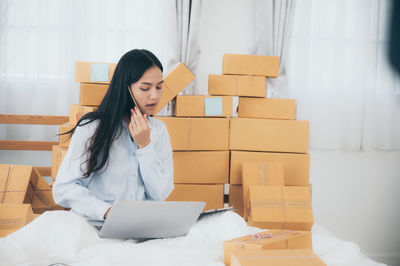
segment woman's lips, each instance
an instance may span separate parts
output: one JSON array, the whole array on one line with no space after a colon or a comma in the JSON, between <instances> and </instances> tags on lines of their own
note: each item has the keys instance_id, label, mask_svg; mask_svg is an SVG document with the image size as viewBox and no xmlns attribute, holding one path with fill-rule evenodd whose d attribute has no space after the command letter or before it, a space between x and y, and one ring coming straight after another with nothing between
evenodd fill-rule
<instances>
[{"instance_id":1,"label":"woman's lips","mask_svg":"<svg viewBox=\"0 0 400 266\"><path fill-rule=\"evenodd\" d=\"M157 104L150 104L145 106L149 109L154 109L155 108Z\"/></svg>"}]
</instances>

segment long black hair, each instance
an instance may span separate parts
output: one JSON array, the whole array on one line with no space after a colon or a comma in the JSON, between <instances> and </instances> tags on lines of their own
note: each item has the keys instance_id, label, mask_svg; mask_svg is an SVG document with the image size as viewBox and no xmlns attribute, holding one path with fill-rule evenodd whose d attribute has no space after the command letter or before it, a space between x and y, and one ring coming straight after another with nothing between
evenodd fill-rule
<instances>
[{"instance_id":1,"label":"long black hair","mask_svg":"<svg viewBox=\"0 0 400 266\"><path fill-rule=\"evenodd\" d=\"M75 127L66 133L72 135L78 126L83 126L97 120L99 121L96 131L86 144L85 154L88 153L87 168L84 172L84 177L89 177L91 173L101 170L108 162L110 148L114 140L121 134L122 126L121 122L124 117L130 117L130 111L135 105L128 90L131 84L137 82L149 68L155 66L159 68L162 73L163 69L162 64L154 54L147 50L141 49L135 49L128 52L122 56L117 65L107 92L98 109L94 112L88 113L81 117Z\"/></svg>"}]
</instances>

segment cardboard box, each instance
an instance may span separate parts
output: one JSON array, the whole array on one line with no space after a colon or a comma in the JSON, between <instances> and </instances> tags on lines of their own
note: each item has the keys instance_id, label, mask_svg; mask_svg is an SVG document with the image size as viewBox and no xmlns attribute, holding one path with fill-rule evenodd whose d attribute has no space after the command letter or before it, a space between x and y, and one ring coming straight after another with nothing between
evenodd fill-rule
<instances>
[{"instance_id":1,"label":"cardboard box","mask_svg":"<svg viewBox=\"0 0 400 266\"><path fill-rule=\"evenodd\" d=\"M228 183L229 177L229 151L203 151L197 152L189 151L191 152L183 151L185 152L177 151L173 152L174 172L174 183L195 183L199 184L204 183L212 184L223 183L221 184Z\"/></svg>"},{"instance_id":2,"label":"cardboard box","mask_svg":"<svg viewBox=\"0 0 400 266\"><path fill-rule=\"evenodd\" d=\"M97 107L89 106L84 106L73 104L71 104L70 107L69 126L75 126L81 117L87 113L96 111L98 109Z\"/></svg>"},{"instance_id":3,"label":"cardboard box","mask_svg":"<svg viewBox=\"0 0 400 266\"><path fill-rule=\"evenodd\" d=\"M280 58L277 56L247 55L241 54L223 54L223 63L222 74L254 75L270 77L278 77L279 74Z\"/></svg>"},{"instance_id":4,"label":"cardboard box","mask_svg":"<svg viewBox=\"0 0 400 266\"><path fill-rule=\"evenodd\" d=\"M224 184L205 185L201 184L197 185L187 184L174 184L175 187L167 199L167 201L201 201L206 202L205 210L223 208L224 188Z\"/></svg>"},{"instance_id":5,"label":"cardboard box","mask_svg":"<svg viewBox=\"0 0 400 266\"><path fill-rule=\"evenodd\" d=\"M308 154L282 153L254 152L238 151L231 151L230 176L230 184L242 184L242 162L281 162L283 165L284 177L286 186L309 186L309 177L310 155Z\"/></svg>"},{"instance_id":6,"label":"cardboard box","mask_svg":"<svg viewBox=\"0 0 400 266\"><path fill-rule=\"evenodd\" d=\"M81 83L80 86L80 105L85 106L99 106L109 88L109 85L105 84L99 84Z\"/></svg>"},{"instance_id":7,"label":"cardboard box","mask_svg":"<svg viewBox=\"0 0 400 266\"><path fill-rule=\"evenodd\" d=\"M178 63L164 78L164 81L162 85L162 92L163 90L162 96L158 104L155 109L153 114L155 115L166 105L174 98L192 82L195 78L194 74L182 63Z\"/></svg>"},{"instance_id":8,"label":"cardboard box","mask_svg":"<svg viewBox=\"0 0 400 266\"><path fill-rule=\"evenodd\" d=\"M181 96L177 96L176 103L175 111L175 115L179 117L229 117L233 116L233 96L195 96L183 95Z\"/></svg>"},{"instance_id":9,"label":"cardboard box","mask_svg":"<svg viewBox=\"0 0 400 266\"><path fill-rule=\"evenodd\" d=\"M232 118L230 121L230 131L229 150L263 151L299 153L307 153L309 141L309 121L291 120L276 120L264 119L242 118Z\"/></svg>"},{"instance_id":10,"label":"cardboard box","mask_svg":"<svg viewBox=\"0 0 400 266\"><path fill-rule=\"evenodd\" d=\"M70 134L66 134L64 135L59 135L59 144L60 148L68 148L69 145L71 140L71 136ZM65 133L73 129L74 127L75 126L71 126L69 123L65 123L59 127L59 134Z\"/></svg>"},{"instance_id":11,"label":"cardboard box","mask_svg":"<svg viewBox=\"0 0 400 266\"><path fill-rule=\"evenodd\" d=\"M231 253L238 250L260 250L283 249L308 249L312 250L312 237L311 232L307 231L302 231L282 230L272 229L274 230L259 232L261 233L252 234L241 237L235 239L224 241L223 245L224 249L224 263L228 266L230 263Z\"/></svg>"},{"instance_id":12,"label":"cardboard box","mask_svg":"<svg viewBox=\"0 0 400 266\"><path fill-rule=\"evenodd\" d=\"M175 151L182 151L197 150L210 151L219 150L221 151L228 150L229 134L229 118L189 118L167 117L156 117L165 123L171 139L172 149Z\"/></svg>"},{"instance_id":13,"label":"cardboard box","mask_svg":"<svg viewBox=\"0 0 400 266\"><path fill-rule=\"evenodd\" d=\"M295 120L297 115L297 109L296 100L292 99L279 99L261 98L239 97L239 104L238 113L239 117L248 118L263 118L268 119Z\"/></svg>"},{"instance_id":14,"label":"cardboard box","mask_svg":"<svg viewBox=\"0 0 400 266\"><path fill-rule=\"evenodd\" d=\"M309 187L291 186L270 186L253 185L249 186L250 208L248 219L248 225L266 229L286 229L310 231L314 222L309 191Z\"/></svg>"},{"instance_id":15,"label":"cardboard box","mask_svg":"<svg viewBox=\"0 0 400 266\"><path fill-rule=\"evenodd\" d=\"M97 83L108 84L111 82L117 63L91 62L86 62L76 61L75 64L75 81L83 83Z\"/></svg>"},{"instance_id":16,"label":"cardboard box","mask_svg":"<svg viewBox=\"0 0 400 266\"><path fill-rule=\"evenodd\" d=\"M284 186L284 182L283 165L281 162L242 162L242 175L243 193L244 219L247 220L249 209L249 185L271 185Z\"/></svg>"},{"instance_id":17,"label":"cardboard box","mask_svg":"<svg viewBox=\"0 0 400 266\"><path fill-rule=\"evenodd\" d=\"M30 204L15 204L5 203L0 205L0 237L4 237L11 233L16 231L24 226L28 223L34 219L32 209Z\"/></svg>"},{"instance_id":18,"label":"cardboard box","mask_svg":"<svg viewBox=\"0 0 400 266\"><path fill-rule=\"evenodd\" d=\"M230 184L229 189L229 206L233 206L235 210L234 211L238 214L243 217L244 216L243 195L243 189L242 185L236 185Z\"/></svg>"},{"instance_id":19,"label":"cardboard box","mask_svg":"<svg viewBox=\"0 0 400 266\"><path fill-rule=\"evenodd\" d=\"M32 166L0 164L0 204L5 203L20 204L27 203L31 203L33 198L34 189L38 181L38 177Z\"/></svg>"},{"instance_id":20,"label":"cardboard box","mask_svg":"<svg viewBox=\"0 0 400 266\"><path fill-rule=\"evenodd\" d=\"M210 74L208 80L208 91L209 95L218 95L241 96L262 97L266 97L267 82L266 78L262 76L253 76L231 75L216 75Z\"/></svg>"},{"instance_id":21,"label":"cardboard box","mask_svg":"<svg viewBox=\"0 0 400 266\"><path fill-rule=\"evenodd\" d=\"M33 198L32 203L32 209L35 214L40 214L46 211L51 210L64 210L64 207L58 205L54 202L52 194L52 189L42 176L38 173L36 169L34 169L39 177L37 185L35 189Z\"/></svg>"},{"instance_id":22,"label":"cardboard box","mask_svg":"<svg viewBox=\"0 0 400 266\"><path fill-rule=\"evenodd\" d=\"M285 266L299 265L316 266L323 266L327 265L311 250L307 249L291 249L287 250L238 250L233 252L231 256L231 266L258 266L262 265Z\"/></svg>"},{"instance_id":23,"label":"cardboard box","mask_svg":"<svg viewBox=\"0 0 400 266\"><path fill-rule=\"evenodd\" d=\"M66 148L61 148L58 146L53 146L52 153L52 163L51 176L53 180L55 180L57 175L58 170L66 154L67 150Z\"/></svg>"}]
</instances>

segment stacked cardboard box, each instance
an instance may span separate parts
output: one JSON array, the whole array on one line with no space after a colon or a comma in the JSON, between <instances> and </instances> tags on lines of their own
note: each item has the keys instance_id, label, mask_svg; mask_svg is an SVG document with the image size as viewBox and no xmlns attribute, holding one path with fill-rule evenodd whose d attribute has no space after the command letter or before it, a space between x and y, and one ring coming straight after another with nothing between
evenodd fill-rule
<instances>
[{"instance_id":1,"label":"stacked cardboard box","mask_svg":"<svg viewBox=\"0 0 400 266\"><path fill-rule=\"evenodd\" d=\"M238 105L238 117L230 118L229 141L230 160L229 203L247 220L249 225L271 230L268 239L249 239L249 236L225 242L225 263L229 264L232 255L232 265L263 265L268 262L274 262L277 258L274 252L265 249L307 249L294 251L312 257L311 236L310 230L313 223L313 218L309 185L309 169L310 157L308 153L309 122L296 120L296 101L292 99L274 99L266 98L267 79L277 77L279 73L279 57L268 56L224 54L222 75L209 75L209 95L239 96ZM259 249L260 254L254 254L254 264L249 263L245 258L255 249ZM288 259L293 257L294 264L298 256L290 255L290 251L285 250L281 255Z\"/></svg>"},{"instance_id":2,"label":"stacked cardboard box","mask_svg":"<svg viewBox=\"0 0 400 266\"><path fill-rule=\"evenodd\" d=\"M167 199L169 201L203 201L207 203L205 209L215 209L223 207L224 184L229 182L229 153L228 149L229 133L229 119L225 116L230 116L233 108L232 97L182 96L177 96L195 77L182 63L163 79L168 93L162 92L169 97L159 102L163 105L156 106L159 111L163 106L176 97L175 117L166 117L158 116L157 118L166 124L170 137L173 151L174 171L174 182L175 188Z\"/></svg>"},{"instance_id":3,"label":"stacked cardboard box","mask_svg":"<svg viewBox=\"0 0 400 266\"><path fill-rule=\"evenodd\" d=\"M37 206L37 197L40 192L40 187L45 181L32 166L18 165L12 165L0 164L0 237L3 237L17 230L34 219L33 212L33 208Z\"/></svg>"}]
</instances>

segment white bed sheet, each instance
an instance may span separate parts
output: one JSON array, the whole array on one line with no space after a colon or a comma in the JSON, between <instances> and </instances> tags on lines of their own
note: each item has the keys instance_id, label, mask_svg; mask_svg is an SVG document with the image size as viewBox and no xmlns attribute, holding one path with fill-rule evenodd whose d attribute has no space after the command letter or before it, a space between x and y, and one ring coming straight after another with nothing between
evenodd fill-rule
<instances>
[{"instance_id":1,"label":"white bed sheet","mask_svg":"<svg viewBox=\"0 0 400 266\"><path fill-rule=\"evenodd\" d=\"M60 211L52 211L45 213L18 231L4 238L0 238L0 265L24 265L39 266L61 263L68 265L196 265L223 266L223 241L259 231L259 228L249 227L240 216L233 212L227 212L220 214L213 214L197 222L186 236L168 239L157 239L139 243L134 240L115 240L99 238L96 230L89 225L82 217L72 212ZM313 236L313 250L328 265L337 266L341 265L366 266L385 265L373 261L362 254L356 244L339 240L322 227L315 224L312 230Z\"/></svg>"}]
</instances>

